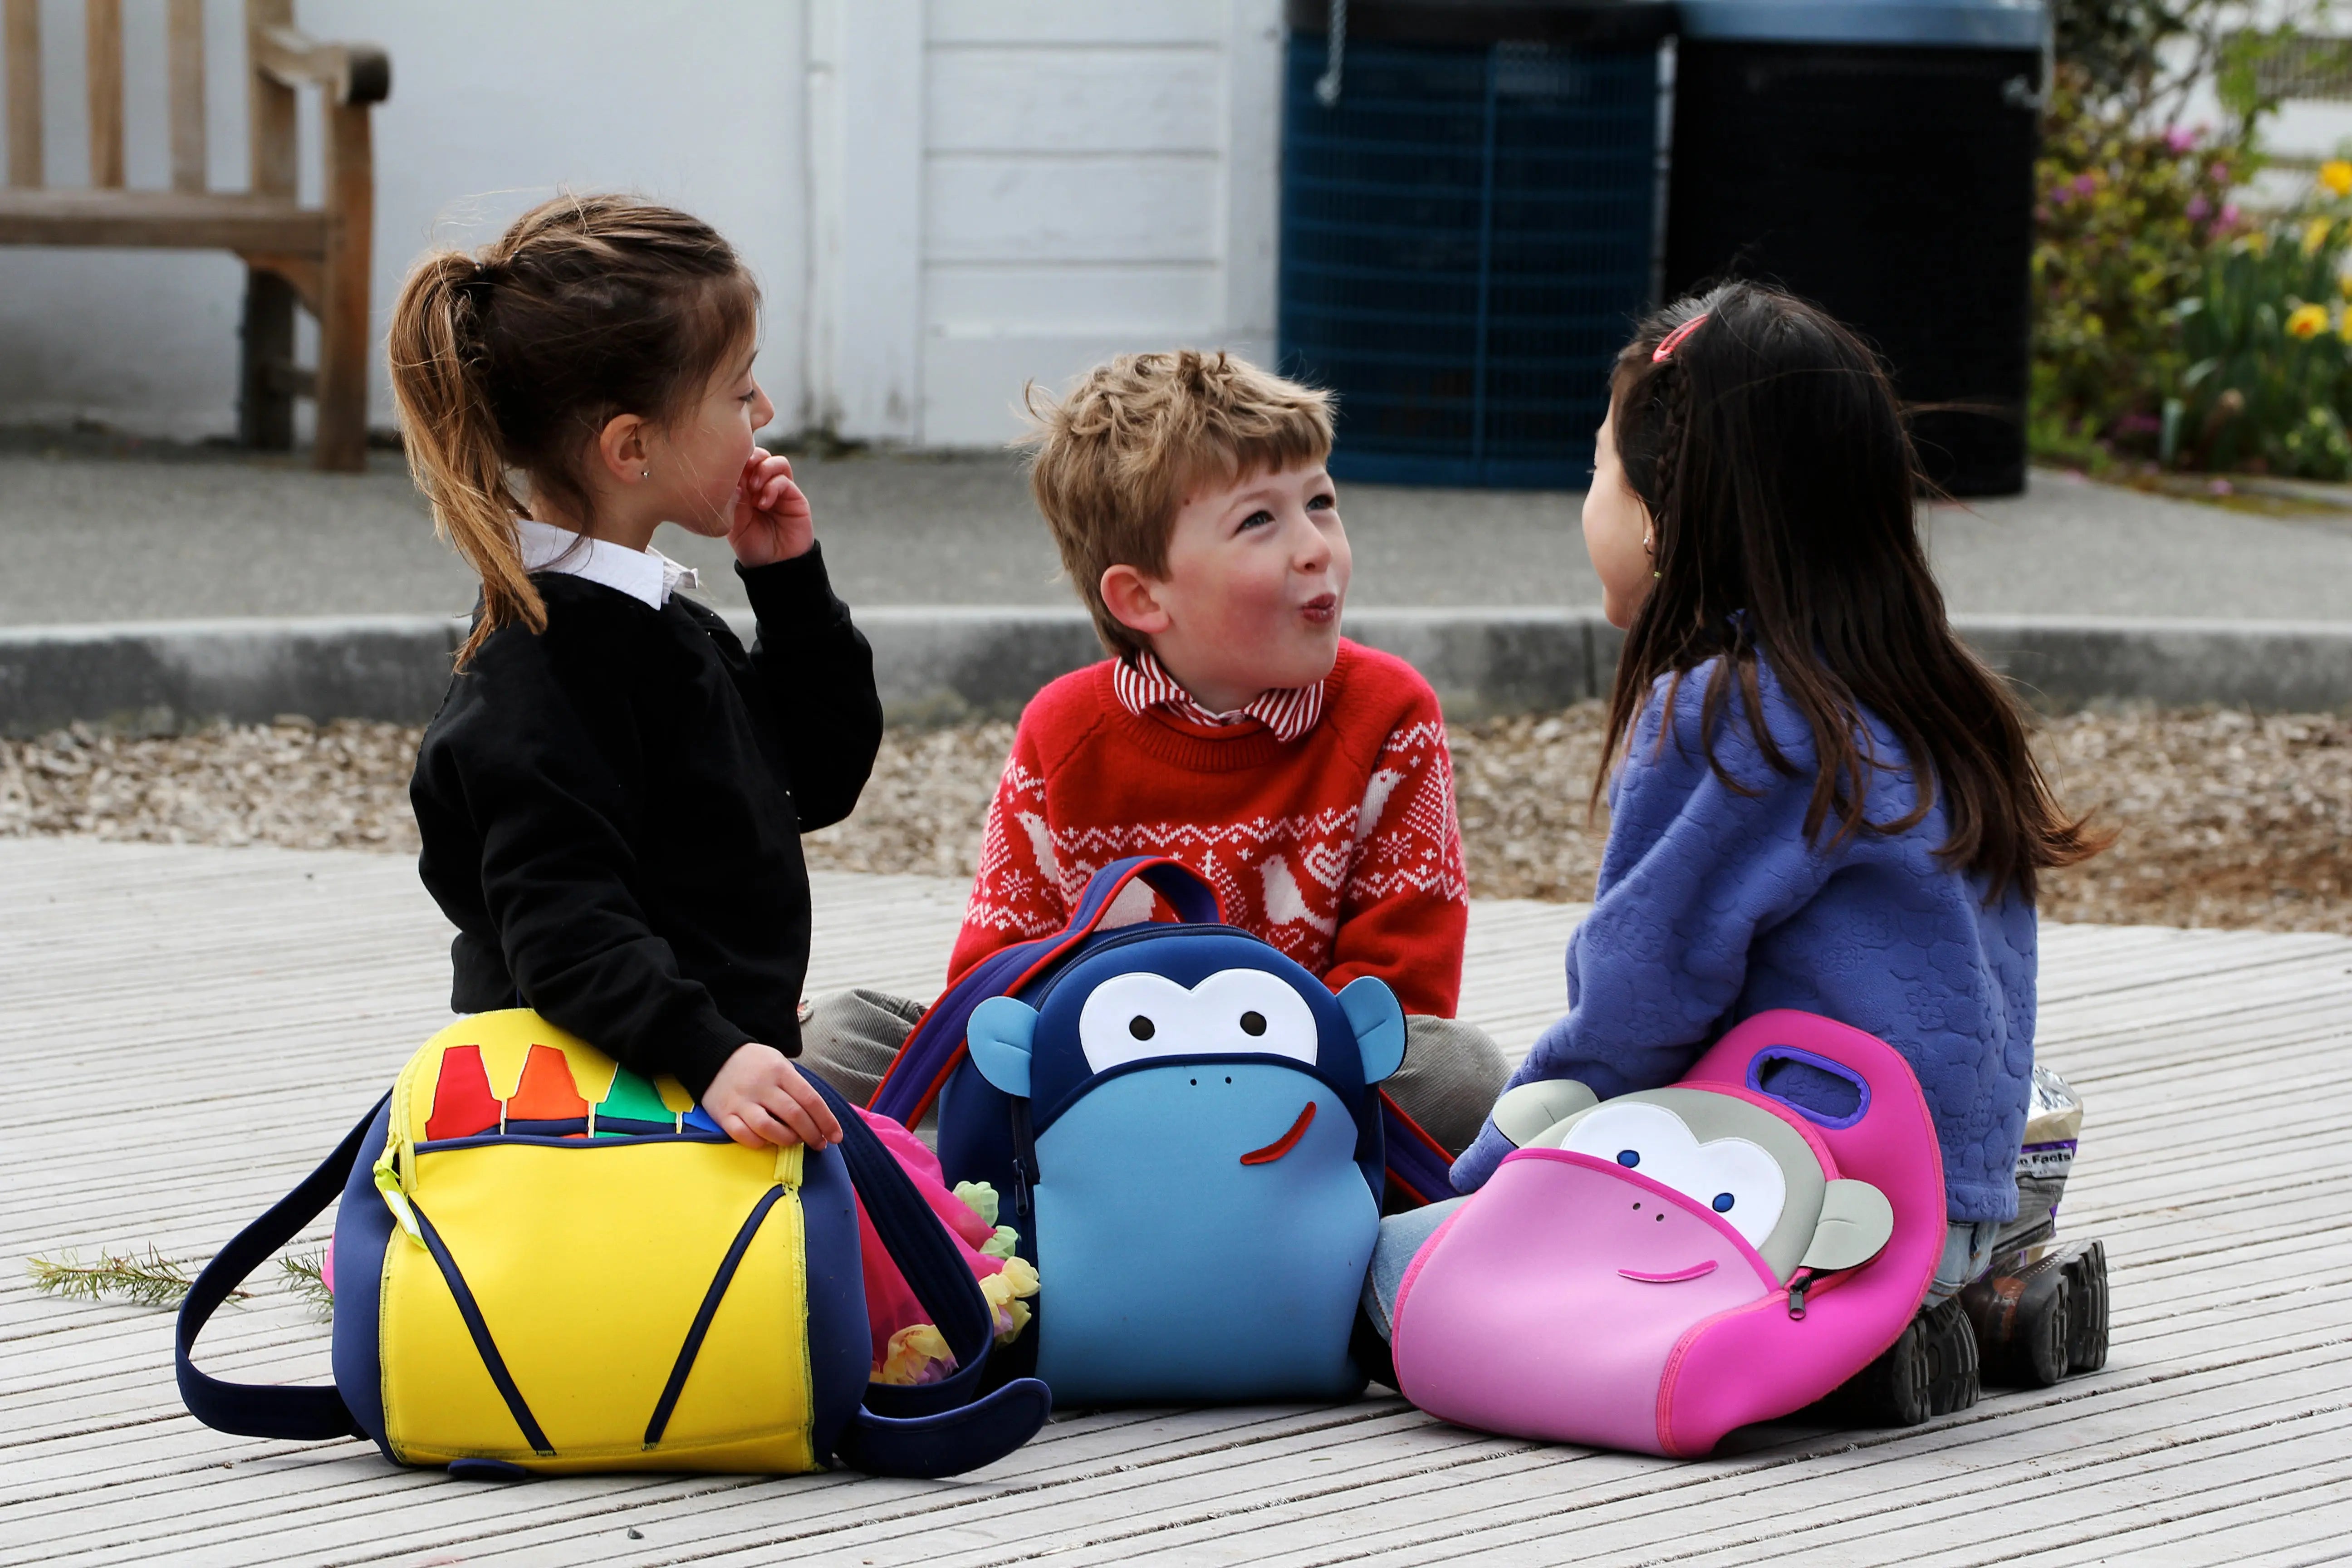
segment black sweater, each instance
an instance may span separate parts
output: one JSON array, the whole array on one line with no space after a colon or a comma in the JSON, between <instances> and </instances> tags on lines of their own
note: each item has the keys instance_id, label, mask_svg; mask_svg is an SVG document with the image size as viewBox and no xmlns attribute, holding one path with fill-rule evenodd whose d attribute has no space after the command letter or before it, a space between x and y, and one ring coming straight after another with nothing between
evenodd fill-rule
<instances>
[{"instance_id":1,"label":"black sweater","mask_svg":"<svg viewBox=\"0 0 2352 1568\"><path fill-rule=\"evenodd\" d=\"M548 613L543 635L512 624L488 637L425 731L410 791L422 834L421 879L459 932L453 944L453 1008L469 1013L524 1004L647 1076L670 1072L699 1099L728 1056L748 1040L798 1054L797 1014L810 947L811 898L797 836L846 817L870 772L883 726L869 647L831 588L819 552L740 574L760 628L749 655L717 613L677 595L659 611L620 591L561 573L533 574Z\"/></svg>"}]
</instances>

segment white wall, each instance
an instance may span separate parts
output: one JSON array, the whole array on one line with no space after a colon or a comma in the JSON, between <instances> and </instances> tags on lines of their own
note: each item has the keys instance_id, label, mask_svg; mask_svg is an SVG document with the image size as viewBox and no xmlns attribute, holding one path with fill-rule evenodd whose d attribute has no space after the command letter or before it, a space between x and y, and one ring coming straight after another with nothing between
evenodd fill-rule
<instances>
[{"instance_id":1,"label":"white wall","mask_svg":"<svg viewBox=\"0 0 2352 1568\"><path fill-rule=\"evenodd\" d=\"M1052 388L1112 352L1175 345L1224 346L1270 360L1275 321L1276 164L1280 73L1279 7L1270 0L1132 0L1121 5L992 0L931 0L925 47L920 440L946 446L1000 441L1020 428L1014 406L1028 378Z\"/></svg>"},{"instance_id":2,"label":"white wall","mask_svg":"<svg viewBox=\"0 0 2352 1568\"><path fill-rule=\"evenodd\" d=\"M1183 343L1273 355L1281 35L1279 0L299 0L299 23L315 37L380 43L393 58L393 96L376 110L377 211L374 310L380 332L402 274L428 244L477 244L558 186L631 189L696 211L732 238L760 274L768 298L761 372L785 429L822 424L846 437L935 446L994 445L1018 431L1015 405L1027 379L1055 386L1109 353ZM0 424L91 417L128 430L188 438L233 431L241 266L225 254L0 250ZM50 181L86 184L80 0L43 0ZM131 184L166 184L162 0L127 0ZM247 183L241 0L206 0L211 48L211 157L217 189ZM392 421L380 363L374 373L371 423ZM305 105L305 148L316 163L315 106Z\"/></svg>"},{"instance_id":3,"label":"white wall","mask_svg":"<svg viewBox=\"0 0 2352 1568\"><path fill-rule=\"evenodd\" d=\"M402 274L428 244L482 242L522 208L562 186L630 189L692 209L730 237L760 274L769 300L760 371L787 425L801 407L806 235L803 6L764 0L299 0L298 22L315 37L377 42L392 56L393 96L376 110L377 210L373 309L380 331ZM49 251L0 247L0 423L94 417L129 430L191 438L233 432L242 266L226 254ZM80 0L43 0L48 177L56 184L87 184ZM163 0L126 4L129 182L159 187L168 183L162 111ZM247 176L240 2L207 0L212 178L218 188L243 188ZM371 423L392 421L381 363L374 372ZM316 164L315 105L305 103L305 150ZM316 199L318 170L305 170L306 197Z\"/></svg>"}]
</instances>

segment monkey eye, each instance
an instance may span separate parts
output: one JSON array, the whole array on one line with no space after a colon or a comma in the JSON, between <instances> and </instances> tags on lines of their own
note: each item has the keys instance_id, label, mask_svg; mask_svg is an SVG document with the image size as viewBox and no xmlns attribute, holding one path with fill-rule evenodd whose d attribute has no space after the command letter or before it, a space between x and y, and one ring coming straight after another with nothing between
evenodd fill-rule
<instances>
[{"instance_id":1,"label":"monkey eye","mask_svg":"<svg viewBox=\"0 0 2352 1568\"><path fill-rule=\"evenodd\" d=\"M1092 1072L1100 1073L1124 1064L1154 1058L1273 1054L1312 1065L1318 1057L1318 1026L1308 1003L1281 976L1266 971L1234 969L1214 973L1190 989L1163 975L1144 971L1114 975L1098 984L1080 1009L1079 1041Z\"/></svg>"},{"instance_id":2,"label":"monkey eye","mask_svg":"<svg viewBox=\"0 0 2352 1568\"><path fill-rule=\"evenodd\" d=\"M1603 1103L1574 1122L1561 1147L1633 1170L1718 1215L1752 1247L1761 1247L1778 1223L1786 1200L1787 1181L1777 1160L1758 1143L1731 1136L1700 1142L1680 1117L1662 1105L1637 1100Z\"/></svg>"}]
</instances>

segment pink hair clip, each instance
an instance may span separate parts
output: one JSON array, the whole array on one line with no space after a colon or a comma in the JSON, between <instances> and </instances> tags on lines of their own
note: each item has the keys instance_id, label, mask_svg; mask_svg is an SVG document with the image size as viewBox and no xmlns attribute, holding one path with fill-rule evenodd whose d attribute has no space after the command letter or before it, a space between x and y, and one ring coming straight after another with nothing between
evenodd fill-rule
<instances>
[{"instance_id":1,"label":"pink hair clip","mask_svg":"<svg viewBox=\"0 0 2352 1568\"><path fill-rule=\"evenodd\" d=\"M1652 359L1654 363L1664 362L1670 358L1674 350L1701 324L1708 319L1708 313L1702 312L1676 327L1663 339L1653 352Z\"/></svg>"}]
</instances>

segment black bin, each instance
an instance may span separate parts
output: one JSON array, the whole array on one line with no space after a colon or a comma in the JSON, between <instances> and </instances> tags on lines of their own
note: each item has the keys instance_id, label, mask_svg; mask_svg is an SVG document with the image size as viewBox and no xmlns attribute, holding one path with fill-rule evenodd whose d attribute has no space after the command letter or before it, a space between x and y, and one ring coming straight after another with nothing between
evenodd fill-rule
<instances>
[{"instance_id":1,"label":"black bin","mask_svg":"<svg viewBox=\"0 0 2352 1568\"><path fill-rule=\"evenodd\" d=\"M1291 0L1284 116L1279 325L1283 370L1339 393L1340 431L1332 466L1339 478L1411 484L1558 489L1585 484L1612 358L1654 296L1656 252L1661 43L1672 26L1669 5L1553 0L1352 0L1346 12L1335 99L1317 90L1332 64L1327 0Z\"/></svg>"},{"instance_id":2,"label":"black bin","mask_svg":"<svg viewBox=\"0 0 2352 1568\"><path fill-rule=\"evenodd\" d=\"M2040 4L1691 0L1680 8L1664 273L1669 296L1730 276L1776 283L1828 309L1879 348L1906 403L1951 407L1918 413L1914 428L1928 479L1957 496L2010 495L2025 488L2034 162L2047 20Z\"/></svg>"}]
</instances>

